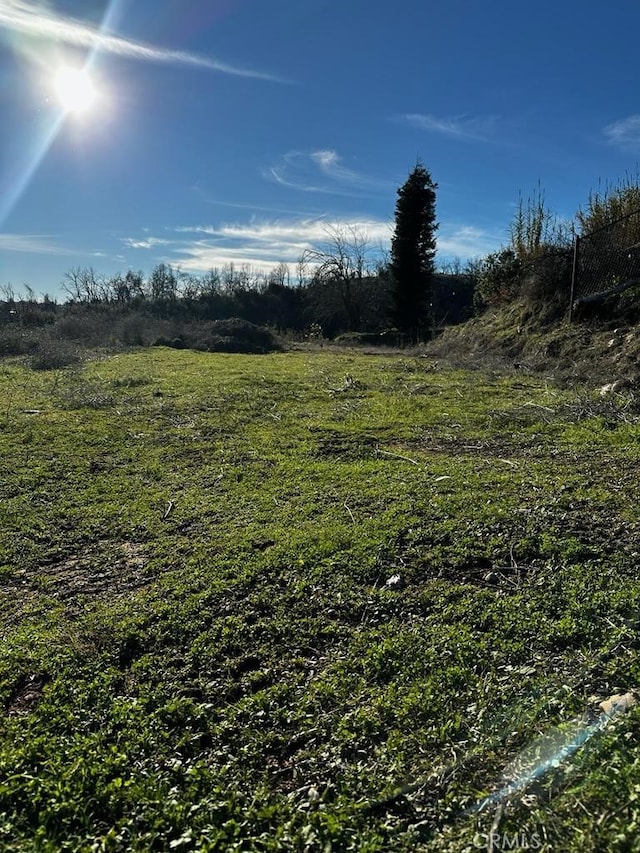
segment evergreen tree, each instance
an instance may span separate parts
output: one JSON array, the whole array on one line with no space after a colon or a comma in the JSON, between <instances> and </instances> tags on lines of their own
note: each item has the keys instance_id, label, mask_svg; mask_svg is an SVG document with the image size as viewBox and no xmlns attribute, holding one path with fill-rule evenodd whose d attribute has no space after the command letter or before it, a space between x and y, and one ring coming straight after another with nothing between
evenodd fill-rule
<instances>
[{"instance_id":1,"label":"evergreen tree","mask_svg":"<svg viewBox=\"0 0 640 853\"><path fill-rule=\"evenodd\" d=\"M391 245L391 273L392 319L396 327L414 342L430 328L432 285L436 247L435 232L438 226L435 220L435 202L437 185L419 160L407 180L398 191L395 213L395 229Z\"/></svg>"}]
</instances>

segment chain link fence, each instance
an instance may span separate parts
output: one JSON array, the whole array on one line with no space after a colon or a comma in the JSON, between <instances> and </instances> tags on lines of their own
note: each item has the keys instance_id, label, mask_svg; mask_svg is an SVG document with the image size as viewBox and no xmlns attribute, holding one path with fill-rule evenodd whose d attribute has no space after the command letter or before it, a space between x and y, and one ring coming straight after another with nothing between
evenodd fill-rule
<instances>
[{"instance_id":1,"label":"chain link fence","mask_svg":"<svg viewBox=\"0 0 640 853\"><path fill-rule=\"evenodd\" d=\"M636 284L640 284L640 210L637 210L586 235L575 238L571 295L571 314L582 309L591 303L596 304L613 295L624 292Z\"/></svg>"}]
</instances>

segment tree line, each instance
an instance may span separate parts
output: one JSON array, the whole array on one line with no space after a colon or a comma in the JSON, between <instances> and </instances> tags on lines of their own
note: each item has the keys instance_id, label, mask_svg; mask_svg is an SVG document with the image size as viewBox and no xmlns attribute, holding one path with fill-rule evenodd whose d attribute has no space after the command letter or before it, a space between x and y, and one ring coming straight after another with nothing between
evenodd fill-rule
<instances>
[{"instance_id":1,"label":"tree line","mask_svg":"<svg viewBox=\"0 0 640 853\"><path fill-rule=\"evenodd\" d=\"M73 267L63 277L64 304L47 296L39 300L28 286L25 296L18 296L9 285L0 286L0 325L5 328L48 326L67 329L68 337L89 343L104 334L110 317L113 326L121 324L123 343L149 342L156 328L169 335L181 325L239 319L289 335L334 338L343 335L405 344L428 339L443 325L459 323L490 308L519 299L537 305L536 315L554 322L567 313L574 282L574 246L577 237L588 237L590 273L598 279L593 285L620 291L620 282L640 270L640 176L628 176L624 181L590 194L588 203L570 223L558 219L547 207L541 187L525 203L521 198L510 226L508 244L481 259L436 270L436 184L419 160L397 192L394 228L389 255L372 243L367 234L349 225L326 225L325 239L306 249L293 269L283 262L266 272L233 263L197 276L162 262L147 276L136 270L105 277L90 267ZM638 302L634 293L624 295L625 305ZM599 272L604 263L606 276Z\"/></svg>"},{"instance_id":2,"label":"tree line","mask_svg":"<svg viewBox=\"0 0 640 853\"><path fill-rule=\"evenodd\" d=\"M73 266L65 275L62 287L67 299L62 306L48 296L38 302L31 291L20 300L8 285L2 288L4 299L0 306L0 321L37 325L52 323L62 315L74 315L93 308L119 315L127 312L159 319L186 322L222 320L237 317L258 325L266 325L279 332L303 336L311 330L330 339L343 334L392 337L397 341L415 342L432 336L435 326L463 321L472 314L473 276L462 272L436 272L436 185L422 163L418 162L398 191L390 257L370 240L366 233L350 225L326 225L324 240L304 251L294 270L282 262L266 273L247 266L230 264L202 275L192 274L161 262L146 276L139 270L105 277L90 267Z\"/></svg>"}]
</instances>

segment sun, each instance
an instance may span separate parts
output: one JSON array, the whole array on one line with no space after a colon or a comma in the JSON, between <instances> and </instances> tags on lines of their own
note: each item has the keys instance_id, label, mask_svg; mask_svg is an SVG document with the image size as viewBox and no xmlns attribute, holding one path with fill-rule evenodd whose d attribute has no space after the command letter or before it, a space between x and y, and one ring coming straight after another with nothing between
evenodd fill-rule
<instances>
[{"instance_id":1,"label":"sun","mask_svg":"<svg viewBox=\"0 0 640 853\"><path fill-rule=\"evenodd\" d=\"M91 110L98 98L98 92L90 76L85 70L68 66L63 66L56 72L54 80L54 89L58 99L66 113L80 114Z\"/></svg>"}]
</instances>

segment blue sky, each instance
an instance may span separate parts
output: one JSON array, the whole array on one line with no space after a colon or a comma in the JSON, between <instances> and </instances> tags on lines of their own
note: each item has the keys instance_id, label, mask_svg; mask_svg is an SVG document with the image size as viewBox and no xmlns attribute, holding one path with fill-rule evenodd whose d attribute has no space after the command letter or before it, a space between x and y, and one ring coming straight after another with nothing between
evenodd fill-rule
<instances>
[{"instance_id":1,"label":"blue sky","mask_svg":"<svg viewBox=\"0 0 640 853\"><path fill-rule=\"evenodd\" d=\"M0 0L0 283L57 295L66 270L88 265L107 275L132 269L148 272L161 261L196 274L232 262L267 271L281 261L294 267L303 250L322 241L328 227L340 223L365 233L373 245L389 245L397 190L419 156L438 185L438 259L478 257L504 244L519 193L529 197L540 182L551 210L570 218L599 183L614 182L635 171L640 149L640 106L637 81L637 35L640 30L640 8L634 0L614 0L610 3L559 2L379 0ZM95 100L85 110L65 111L54 86L61 66L84 67L95 89Z\"/></svg>"}]
</instances>

